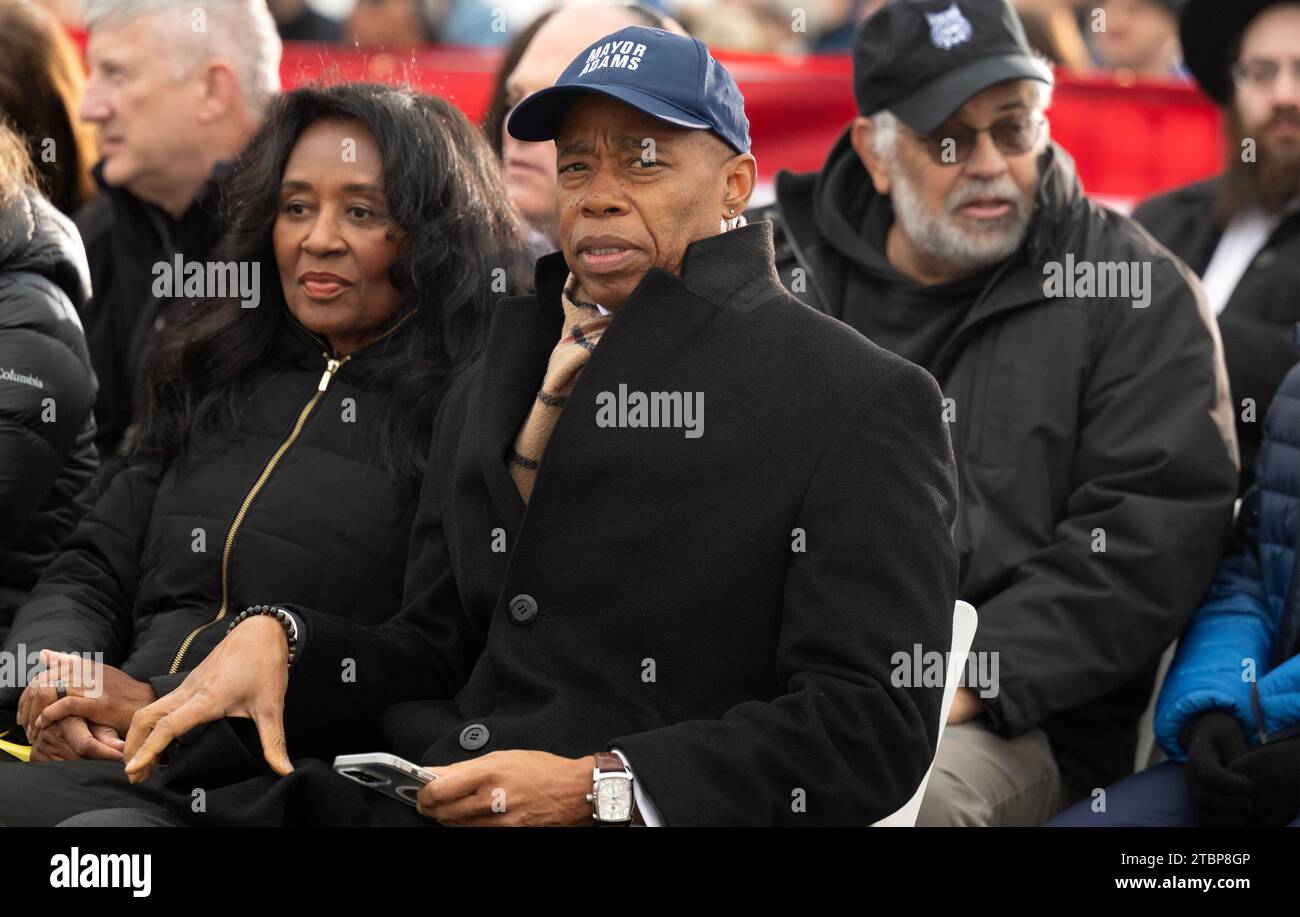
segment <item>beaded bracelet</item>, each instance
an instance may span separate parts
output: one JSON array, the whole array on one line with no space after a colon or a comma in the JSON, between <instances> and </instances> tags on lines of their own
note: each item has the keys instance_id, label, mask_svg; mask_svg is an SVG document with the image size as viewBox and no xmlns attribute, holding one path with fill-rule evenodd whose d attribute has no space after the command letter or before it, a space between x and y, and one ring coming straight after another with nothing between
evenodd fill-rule
<instances>
[{"instance_id":1,"label":"beaded bracelet","mask_svg":"<svg viewBox=\"0 0 1300 917\"><path fill-rule=\"evenodd\" d=\"M229 625L226 632L227 636L237 626L248 618L261 615L275 616L285 631L288 645L288 665L291 667L295 659L297 646L295 625L289 615L284 609L265 605L251 605L240 613Z\"/></svg>"}]
</instances>

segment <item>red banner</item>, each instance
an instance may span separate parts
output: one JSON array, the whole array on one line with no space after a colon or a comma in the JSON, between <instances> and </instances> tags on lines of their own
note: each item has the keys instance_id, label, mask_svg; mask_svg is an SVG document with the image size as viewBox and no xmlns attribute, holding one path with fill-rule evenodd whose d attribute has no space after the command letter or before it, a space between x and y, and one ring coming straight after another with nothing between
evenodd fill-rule
<instances>
[{"instance_id":1,"label":"red banner","mask_svg":"<svg viewBox=\"0 0 1300 917\"><path fill-rule=\"evenodd\" d=\"M1060 75L1049 114L1054 138L1074 156L1088 193L1124 204L1216 173L1222 165L1219 112L1192 87L1161 84L1120 85L1108 77L1088 78ZM734 74L745 96L755 153L764 181L783 168L802 171L819 169L831 144L855 113L851 85L851 62L846 56L791 58L721 52L718 56ZM286 88L316 79L403 82L452 100L474 120L480 119L488 102L499 54L493 51L431 47L403 53L361 53L327 46L291 45L286 47L281 74Z\"/></svg>"},{"instance_id":2,"label":"red banner","mask_svg":"<svg viewBox=\"0 0 1300 917\"><path fill-rule=\"evenodd\" d=\"M1087 192L1124 206L1155 193L1215 174L1221 167L1223 151L1218 111L1191 86L1148 83L1124 87L1108 77L1084 78L1060 74L1049 115L1054 138L1074 156ZM835 138L855 114L851 85L851 62L847 56L786 57L719 52L718 57L734 73L744 95L761 180L770 181L778 169L817 170ZM475 121L480 120L490 97L500 51L431 46L398 53L378 52L364 53L336 46L289 43L285 47L281 71L286 89L311 81L372 81L404 83L452 100Z\"/></svg>"}]
</instances>

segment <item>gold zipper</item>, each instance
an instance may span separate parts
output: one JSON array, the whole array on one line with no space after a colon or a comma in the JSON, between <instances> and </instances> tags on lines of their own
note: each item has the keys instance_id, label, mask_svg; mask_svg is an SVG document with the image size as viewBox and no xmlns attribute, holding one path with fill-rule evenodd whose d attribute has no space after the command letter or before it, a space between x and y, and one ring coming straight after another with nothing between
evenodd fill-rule
<instances>
[{"instance_id":1,"label":"gold zipper","mask_svg":"<svg viewBox=\"0 0 1300 917\"><path fill-rule=\"evenodd\" d=\"M228 611L229 591L229 560L236 534L252 503L269 478L282 457L298 438L307 420L327 388L330 381L341 366L351 359L351 355L338 358L326 354L327 365L315 392L302 409L289 435L278 447L245 497L226 536L222 555L221 576L221 605L215 618L195 628L183 641L169 669L169 674L176 674L187 650L201 632L223 620Z\"/></svg>"},{"instance_id":2,"label":"gold zipper","mask_svg":"<svg viewBox=\"0 0 1300 917\"><path fill-rule=\"evenodd\" d=\"M228 611L229 591L229 559L237 531L254 500L282 457L299 436L307 420L338 369L353 356L336 357L321 338L306 328L290 314L295 324L320 345L327 364L316 391L301 411L297 420L289 435L272 456L245 498L227 534L222 554L222 600L217 614L214 618L191 631L182 643L169 669L169 675L177 672L187 650L200 633L223 620ZM416 310L412 309L377 338L365 344L366 349L389 336L414 315Z\"/></svg>"}]
</instances>

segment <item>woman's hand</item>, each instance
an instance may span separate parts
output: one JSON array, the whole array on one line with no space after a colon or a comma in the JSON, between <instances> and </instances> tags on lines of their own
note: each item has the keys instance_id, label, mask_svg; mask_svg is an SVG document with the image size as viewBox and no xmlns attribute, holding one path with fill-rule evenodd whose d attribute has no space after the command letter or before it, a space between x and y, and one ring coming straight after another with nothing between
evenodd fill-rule
<instances>
[{"instance_id":1,"label":"woman's hand","mask_svg":"<svg viewBox=\"0 0 1300 917\"><path fill-rule=\"evenodd\" d=\"M81 661L81 678L66 680L66 695L62 700L54 699L51 703L45 695L53 696L53 689L44 689L41 696L32 700L27 709L28 723L24 728L35 747L41 733L52 724L66 717L74 717L108 727L115 737L126 733L135 712L156 700L156 694L151 685L136 680L115 667Z\"/></svg>"},{"instance_id":2,"label":"woman's hand","mask_svg":"<svg viewBox=\"0 0 1300 917\"><path fill-rule=\"evenodd\" d=\"M121 761L124 744L116 731L110 726L88 722L84 718L76 716L64 716L45 727L33 741L30 761L56 761L84 759Z\"/></svg>"},{"instance_id":3,"label":"woman's hand","mask_svg":"<svg viewBox=\"0 0 1300 917\"><path fill-rule=\"evenodd\" d=\"M267 763L282 777L292 771L284 737L283 714L288 678L288 646L282 625L273 616L260 615L248 618L217 644L212 653L190 673L176 690L137 712L131 722L125 745L126 773L132 784L146 780L162 752L171 742L197 726L226 717L252 718L256 724Z\"/></svg>"},{"instance_id":4,"label":"woman's hand","mask_svg":"<svg viewBox=\"0 0 1300 917\"><path fill-rule=\"evenodd\" d=\"M29 740L34 742L36 737L32 732L34 722L46 707L54 703L59 698L55 684L61 684L69 694L74 690L81 691L85 683L89 681L92 663L80 656L46 649L40 652L40 669L27 685L19 699L16 715L16 723L27 731Z\"/></svg>"}]
</instances>

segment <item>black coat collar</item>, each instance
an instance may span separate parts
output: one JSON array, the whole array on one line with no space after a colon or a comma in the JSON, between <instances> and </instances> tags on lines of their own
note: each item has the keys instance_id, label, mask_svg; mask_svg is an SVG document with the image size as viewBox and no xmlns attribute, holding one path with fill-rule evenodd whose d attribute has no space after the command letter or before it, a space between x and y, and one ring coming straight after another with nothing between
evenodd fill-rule
<instances>
[{"instance_id":1,"label":"black coat collar","mask_svg":"<svg viewBox=\"0 0 1300 917\"><path fill-rule=\"evenodd\" d=\"M631 296L635 298L650 277L672 278L688 292L721 308L752 308L783 288L774 263L772 228L770 223L764 221L694 242L687 248L680 278L660 268L653 268ZM554 252L538 259L535 269L535 297L542 303L553 304L558 310L561 292L570 270L561 252Z\"/></svg>"},{"instance_id":2,"label":"black coat collar","mask_svg":"<svg viewBox=\"0 0 1300 917\"><path fill-rule=\"evenodd\" d=\"M501 301L494 318L484 356L480 387L479 453L485 480L500 515L513 532L523 519L524 506L506 466L506 454L535 397L563 324L561 295L569 270L562 253L556 252L540 258L535 268L535 294ZM688 347L692 327L663 317L665 304L681 301L684 292L719 309L748 311L775 297L785 296L774 262L771 222L764 221L697 241L687 248L680 277L658 267L649 271L617 313L604 337L614 344L626 334L652 333L663 340L678 335Z\"/></svg>"},{"instance_id":3,"label":"black coat collar","mask_svg":"<svg viewBox=\"0 0 1300 917\"><path fill-rule=\"evenodd\" d=\"M142 226L151 226L161 239L179 245L180 249L200 241L208 248L215 242L220 233L221 221L221 196L226 182L235 168L232 161L218 161L209 176L196 192L188 207L178 220L156 205L144 201L125 188L107 184L103 176L104 161L100 160L92 169L92 176L103 195L109 200L118 227L129 227L128 238L134 235L137 245Z\"/></svg>"}]
</instances>

